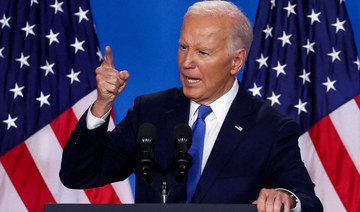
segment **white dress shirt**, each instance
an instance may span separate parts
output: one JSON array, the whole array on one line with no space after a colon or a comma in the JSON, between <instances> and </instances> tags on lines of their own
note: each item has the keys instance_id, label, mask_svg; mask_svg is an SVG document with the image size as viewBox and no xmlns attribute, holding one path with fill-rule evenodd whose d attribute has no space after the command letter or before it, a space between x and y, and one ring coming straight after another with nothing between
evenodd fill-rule
<instances>
[{"instance_id":1,"label":"white dress shirt","mask_svg":"<svg viewBox=\"0 0 360 212\"><path fill-rule=\"evenodd\" d=\"M202 161L201 172L202 173L213 147L219 132L227 114L232 103L235 98L238 91L239 87L237 80L236 79L231 89L224 95L209 105L213 111L205 118L206 128L205 136L204 140L203 155ZM198 114L198 110L199 104L191 100L190 106L189 121L189 125L191 128L197 118Z\"/></svg>"}]
</instances>

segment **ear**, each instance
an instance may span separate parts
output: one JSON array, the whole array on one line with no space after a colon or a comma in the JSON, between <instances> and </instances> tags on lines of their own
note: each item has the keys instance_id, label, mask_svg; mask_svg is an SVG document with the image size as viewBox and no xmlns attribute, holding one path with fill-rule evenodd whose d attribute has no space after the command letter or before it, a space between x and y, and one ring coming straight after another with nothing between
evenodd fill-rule
<instances>
[{"instance_id":1,"label":"ear","mask_svg":"<svg viewBox=\"0 0 360 212\"><path fill-rule=\"evenodd\" d=\"M240 70L243 67L247 53L245 49L246 48L242 48L237 50L233 57L232 64L232 68L230 73L233 75L236 75Z\"/></svg>"}]
</instances>

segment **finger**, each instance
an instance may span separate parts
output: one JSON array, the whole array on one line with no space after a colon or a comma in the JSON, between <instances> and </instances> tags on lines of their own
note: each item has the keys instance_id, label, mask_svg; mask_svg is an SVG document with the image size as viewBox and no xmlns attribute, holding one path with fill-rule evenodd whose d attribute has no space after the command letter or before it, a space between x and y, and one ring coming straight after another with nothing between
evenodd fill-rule
<instances>
[{"instance_id":1,"label":"finger","mask_svg":"<svg viewBox=\"0 0 360 212\"><path fill-rule=\"evenodd\" d=\"M119 83L121 80L118 74L119 72L113 69L109 68L100 67L96 69L97 76L96 74L96 76L97 80L101 80L114 85L119 84L121 83Z\"/></svg>"},{"instance_id":2,"label":"finger","mask_svg":"<svg viewBox=\"0 0 360 212\"><path fill-rule=\"evenodd\" d=\"M130 75L128 71L124 70L122 71L120 71L119 74L118 73L120 79L126 81L129 77Z\"/></svg>"},{"instance_id":3,"label":"finger","mask_svg":"<svg viewBox=\"0 0 360 212\"><path fill-rule=\"evenodd\" d=\"M115 97L119 94L118 91L118 87L114 85L108 84L110 83L100 82L98 88L101 93L105 95L114 95Z\"/></svg>"},{"instance_id":4,"label":"finger","mask_svg":"<svg viewBox=\"0 0 360 212\"><path fill-rule=\"evenodd\" d=\"M282 195L277 195L274 201L274 207L273 205L274 211L275 212L280 212L283 202L287 201L286 200Z\"/></svg>"},{"instance_id":5,"label":"finger","mask_svg":"<svg viewBox=\"0 0 360 212\"><path fill-rule=\"evenodd\" d=\"M257 208L259 212L264 212L266 208L266 204L265 206L267 195L267 191L266 189L262 189L259 194L257 201L256 199L257 204Z\"/></svg>"},{"instance_id":6,"label":"finger","mask_svg":"<svg viewBox=\"0 0 360 212\"><path fill-rule=\"evenodd\" d=\"M287 201L286 201L282 204L284 204L284 212L290 212L291 207L289 202Z\"/></svg>"},{"instance_id":7,"label":"finger","mask_svg":"<svg viewBox=\"0 0 360 212\"><path fill-rule=\"evenodd\" d=\"M290 212L291 207L291 203L292 199L288 194L284 194L283 192L282 198L283 198L282 202L284 206L284 212Z\"/></svg>"},{"instance_id":8,"label":"finger","mask_svg":"<svg viewBox=\"0 0 360 212\"><path fill-rule=\"evenodd\" d=\"M269 195L266 200L265 207L266 205L266 212L272 212L274 211L275 197L276 196L270 195Z\"/></svg>"},{"instance_id":9,"label":"finger","mask_svg":"<svg viewBox=\"0 0 360 212\"><path fill-rule=\"evenodd\" d=\"M106 46L105 51L104 62L103 60L102 66L107 67L109 67L114 68L113 61L113 57L112 52L110 46Z\"/></svg>"},{"instance_id":10,"label":"finger","mask_svg":"<svg viewBox=\"0 0 360 212\"><path fill-rule=\"evenodd\" d=\"M128 72L127 71L123 71L119 73L119 78L120 76L121 82L120 80L121 86L119 88L118 92L121 93L125 88L127 84L129 76L130 76Z\"/></svg>"}]
</instances>

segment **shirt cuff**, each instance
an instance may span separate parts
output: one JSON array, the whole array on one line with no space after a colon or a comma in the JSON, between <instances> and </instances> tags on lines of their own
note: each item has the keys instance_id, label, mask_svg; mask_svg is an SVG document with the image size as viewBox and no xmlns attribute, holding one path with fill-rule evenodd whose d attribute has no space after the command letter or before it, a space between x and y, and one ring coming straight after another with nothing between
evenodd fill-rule
<instances>
[{"instance_id":1,"label":"shirt cuff","mask_svg":"<svg viewBox=\"0 0 360 212\"><path fill-rule=\"evenodd\" d=\"M95 116L91 113L91 109L93 105L93 103L89 108L87 113L86 120L86 125L89 130L91 130L99 127L105 123L107 118L109 115L111 111L111 107L109 110L109 111L100 118L99 118Z\"/></svg>"},{"instance_id":2,"label":"shirt cuff","mask_svg":"<svg viewBox=\"0 0 360 212\"><path fill-rule=\"evenodd\" d=\"M301 203L299 198L292 192L286 189L281 188L277 188L276 190L283 191L287 193L291 196L295 198L296 202L296 206L292 209L289 211L294 212L301 212Z\"/></svg>"}]
</instances>

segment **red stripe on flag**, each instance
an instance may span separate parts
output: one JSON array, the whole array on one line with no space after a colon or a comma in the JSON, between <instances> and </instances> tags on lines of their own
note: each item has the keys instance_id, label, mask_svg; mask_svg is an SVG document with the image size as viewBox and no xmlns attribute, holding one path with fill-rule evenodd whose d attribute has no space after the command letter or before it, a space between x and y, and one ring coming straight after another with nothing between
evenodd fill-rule
<instances>
[{"instance_id":1,"label":"red stripe on flag","mask_svg":"<svg viewBox=\"0 0 360 212\"><path fill-rule=\"evenodd\" d=\"M67 141L70 136L71 132L75 127L78 121L72 108L70 108L62 114L56 119L50 123L50 125L54 132L63 149ZM105 186L97 188L87 189L83 189L88 197L90 202L94 204L105 204L112 203L117 204L121 202L114 189L111 184Z\"/></svg>"},{"instance_id":2,"label":"red stripe on flag","mask_svg":"<svg viewBox=\"0 0 360 212\"><path fill-rule=\"evenodd\" d=\"M56 203L56 202L48 188L39 171L25 143L23 142L14 148L9 152L1 157L0 160L4 167L17 192L22 200L28 211L44 211L44 204L49 203Z\"/></svg>"},{"instance_id":3,"label":"red stripe on flag","mask_svg":"<svg viewBox=\"0 0 360 212\"><path fill-rule=\"evenodd\" d=\"M62 148L64 148L67 141L70 136L71 133L75 127L78 120L77 119L73 110L70 108L64 112L57 118L50 123L50 125L54 132Z\"/></svg>"},{"instance_id":4,"label":"red stripe on flag","mask_svg":"<svg viewBox=\"0 0 360 212\"><path fill-rule=\"evenodd\" d=\"M357 103L357 104L360 109L360 95L358 95L358 96L354 98L356 103Z\"/></svg>"},{"instance_id":5,"label":"red stripe on flag","mask_svg":"<svg viewBox=\"0 0 360 212\"><path fill-rule=\"evenodd\" d=\"M313 142L320 159L334 187L346 210L350 212L360 211L360 201L353 201L360 199L360 176L353 162L341 140L329 116L327 116L318 122L313 128L309 130L309 134Z\"/></svg>"},{"instance_id":6,"label":"red stripe on flag","mask_svg":"<svg viewBox=\"0 0 360 212\"><path fill-rule=\"evenodd\" d=\"M85 192L92 204L121 204L121 202L114 189L111 184L108 184L108 185L101 187L88 189L84 189Z\"/></svg>"}]
</instances>

